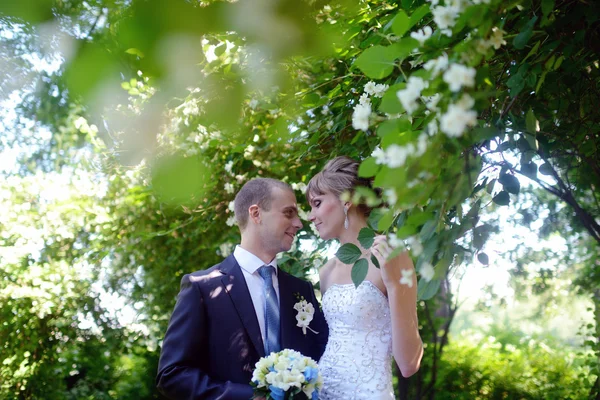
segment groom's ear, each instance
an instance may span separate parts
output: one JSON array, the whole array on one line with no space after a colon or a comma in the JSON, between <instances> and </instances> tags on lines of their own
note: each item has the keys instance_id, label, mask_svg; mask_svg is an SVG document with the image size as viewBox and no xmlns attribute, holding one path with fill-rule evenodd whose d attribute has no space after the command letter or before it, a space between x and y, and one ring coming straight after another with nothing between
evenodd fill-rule
<instances>
[{"instance_id":1,"label":"groom's ear","mask_svg":"<svg viewBox=\"0 0 600 400\"><path fill-rule=\"evenodd\" d=\"M248 209L249 217L253 222L253 223L257 225L261 223L261 216L260 209L258 205L254 204L255 205L251 205Z\"/></svg>"}]
</instances>

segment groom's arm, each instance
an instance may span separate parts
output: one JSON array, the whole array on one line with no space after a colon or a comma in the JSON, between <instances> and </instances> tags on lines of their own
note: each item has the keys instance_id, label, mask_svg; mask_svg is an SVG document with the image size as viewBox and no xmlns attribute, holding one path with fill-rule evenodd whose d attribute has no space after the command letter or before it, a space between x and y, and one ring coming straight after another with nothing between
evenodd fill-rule
<instances>
[{"instance_id":1,"label":"groom's arm","mask_svg":"<svg viewBox=\"0 0 600 400\"><path fill-rule=\"evenodd\" d=\"M319 358L324 353L326 345L328 340L329 332L328 325L326 321L323 313L321 310L319 302L316 298L312 284L308 283L310 296L308 300L312 303L315 310L314 316L313 318L315 330L320 333L317 336L317 340L319 347Z\"/></svg>"},{"instance_id":2,"label":"groom's arm","mask_svg":"<svg viewBox=\"0 0 600 400\"><path fill-rule=\"evenodd\" d=\"M208 373L208 351L210 344L208 339L206 311L203 297L198 285L191 282L187 274L182 280L180 293L165 336L162 347L157 378L157 387L168 399L179 400L220 399L245 400L251 399L253 392L250 385L212 380Z\"/></svg>"}]
</instances>

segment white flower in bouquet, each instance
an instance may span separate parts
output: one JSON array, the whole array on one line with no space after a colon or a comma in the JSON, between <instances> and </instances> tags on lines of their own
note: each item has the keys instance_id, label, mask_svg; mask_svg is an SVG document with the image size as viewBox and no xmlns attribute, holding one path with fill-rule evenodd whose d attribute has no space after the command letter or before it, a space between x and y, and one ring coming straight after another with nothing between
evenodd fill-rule
<instances>
[{"instance_id":1,"label":"white flower in bouquet","mask_svg":"<svg viewBox=\"0 0 600 400\"><path fill-rule=\"evenodd\" d=\"M270 398L276 400L283 400L287 395L289 399L293 399L297 396L305 396L309 399L314 400L318 399L319 392L323 384L322 379L315 361L294 350L285 349L277 353L272 353L268 356L262 358L256 363L252 378L252 383L255 396Z\"/></svg>"}]
</instances>

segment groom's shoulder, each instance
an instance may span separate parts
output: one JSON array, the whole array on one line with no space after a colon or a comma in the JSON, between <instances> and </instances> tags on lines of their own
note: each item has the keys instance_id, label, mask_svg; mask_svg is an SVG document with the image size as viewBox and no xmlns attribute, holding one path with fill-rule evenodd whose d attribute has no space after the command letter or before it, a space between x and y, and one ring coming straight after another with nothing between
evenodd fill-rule
<instances>
[{"instance_id":1,"label":"groom's shoulder","mask_svg":"<svg viewBox=\"0 0 600 400\"><path fill-rule=\"evenodd\" d=\"M312 284L308 281L304 279L295 276L281 269L279 273L284 274L287 276L289 281L294 285L302 287L311 288L312 288Z\"/></svg>"},{"instance_id":2,"label":"groom's shoulder","mask_svg":"<svg viewBox=\"0 0 600 400\"><path fill-rule=\"evenodd\" d=\"M221 269L226 261L228 261L227 259L223 261L214 265L209 268L195 271L191 273L185 275L182 279L182 283L195 284L206 284L217 281L220 281L220 278L224 275Z\"/></svg>"}]
</instances>

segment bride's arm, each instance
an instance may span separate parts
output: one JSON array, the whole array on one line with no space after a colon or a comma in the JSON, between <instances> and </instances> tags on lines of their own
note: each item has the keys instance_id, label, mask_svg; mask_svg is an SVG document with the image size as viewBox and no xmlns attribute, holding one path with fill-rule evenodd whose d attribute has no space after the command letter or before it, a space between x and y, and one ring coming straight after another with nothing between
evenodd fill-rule
<instances>
[{"instance_id":1,"label":"bride's arm","mask_svg":"<svg viewBox=\"0 0 600 400\"><path fill-rule=\"evenodd\" d=\"M407 251L386 262L385 261L391 250L385 240L385 236L377 236L372 251L380 263L382 279L386 287L392 321L392 348L394 357L404 377L409 377L418 371L423 353L423 344L419 333L416 303L417 297L417 284L413 263Z\"/></svg>"}]
</instances>

